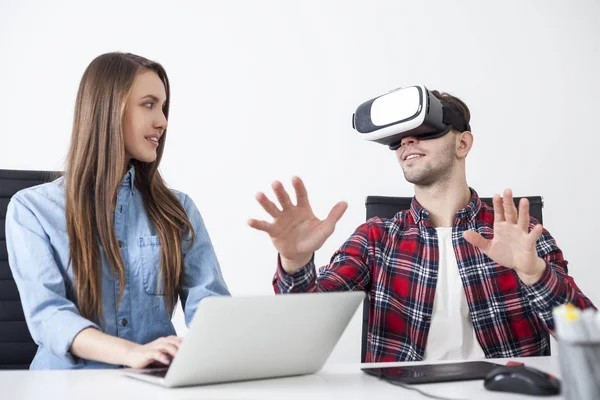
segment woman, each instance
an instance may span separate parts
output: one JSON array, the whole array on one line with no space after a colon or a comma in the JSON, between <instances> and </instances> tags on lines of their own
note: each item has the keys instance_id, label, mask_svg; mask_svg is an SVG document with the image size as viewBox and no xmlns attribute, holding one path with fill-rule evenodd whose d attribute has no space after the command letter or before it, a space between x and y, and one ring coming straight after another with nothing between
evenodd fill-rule
<instances>
[{"instance_id":1,"label":"woman","mask_svg":"<svg viewBox=\"0 0 600 400\"><path fill-rule=\"evenodd\" d=\"M88 66L81 80L76 102L73 133L64 176L52 182L20 191L11 199L6 218L7 244L11 269L19 290L30 333L39 347L31 369L106 368L122 366L141 368L151 365L168 365L182 341L176 336L171 317L178 297L181 301L188 326L200 301L205 296L229 294L203 220L192 200L184 194L167 188L158 170L165 144L170 95L167 74L160 64L132 54L108 53L98 57Z\"/></svg>"}]
</instances>

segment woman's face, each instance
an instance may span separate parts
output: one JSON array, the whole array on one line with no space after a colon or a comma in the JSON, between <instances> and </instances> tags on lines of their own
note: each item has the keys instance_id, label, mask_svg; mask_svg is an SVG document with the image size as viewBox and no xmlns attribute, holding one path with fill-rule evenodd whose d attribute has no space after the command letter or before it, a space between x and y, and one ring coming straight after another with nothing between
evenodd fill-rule
<instances>
[{"instance_id":1,"label":"woman's face","mask_svg":"<svg viewBox=\"0 0 600 400\"><path fill-rule=\"evenodd\" d=\"M167 127L167 120L163 110L166 99L166 91L163 83L157 74L150 70L143 70L137 76L126 104L123 119L123 131L127 164L132 159L149 163L155 161L157 156L157 150L160 144L159 140Z\"/></svg>"}]
</instances>

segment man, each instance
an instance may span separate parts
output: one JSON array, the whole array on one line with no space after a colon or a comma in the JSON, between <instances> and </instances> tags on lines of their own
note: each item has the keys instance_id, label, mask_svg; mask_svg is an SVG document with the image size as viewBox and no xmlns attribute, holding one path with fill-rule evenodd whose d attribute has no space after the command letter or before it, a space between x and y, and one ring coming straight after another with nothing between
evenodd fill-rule
<instances>
[{"instance_id":1,"label":"man","mask_svg":"<svg viewBox=\"0 0 600 400\"><path fill-rule=\"evenodd\" d=\"M279 181L272 184L281 209L260 192L256 199L274 219L272 223L250 219L248 223L251 227L268 233L279 254L279 264L273 282L276 293L360 290L368 293L371 306L369 320L366 362L400 361L537 356L549 354L550 346L546 330L553 331L552 311L555 306L570 302L581 308L595 307L568 276L567 263L551 235L535 219L530 218L528 200L522 199L517 212L510 189L504 191L503 197L494 196L493 209L481 201L466 182L465 162L473 143L473 136L469 129L453 129L440 137L424 140L416 136L405 136L398 144L396 154L407 181L414 184L415 195L410 209L401 212L391 219L373 218L361 225L316 276L313 255L331 234L347 207L345 201L335 205L325 220L318 220L311 209L305 187L297 176L292 179L298 202L295 206ZM459 115L468 127L470 112L465 103L452 95L432 91L444 107Z\"/></svg>"}]
</instances>

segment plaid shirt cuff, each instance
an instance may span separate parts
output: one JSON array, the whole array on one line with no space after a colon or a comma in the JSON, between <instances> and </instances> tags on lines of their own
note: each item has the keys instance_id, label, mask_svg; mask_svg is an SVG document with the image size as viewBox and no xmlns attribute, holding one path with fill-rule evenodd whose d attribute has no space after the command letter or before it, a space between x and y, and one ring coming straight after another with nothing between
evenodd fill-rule
<instances>
[{"instance_id":1,"label":"plaid shirt cuff","mask_svg":"<svg viewBox=\"0 0 600 400\"><path fill-rule=\"evenodd\" d=\"M316 271L314 263L314 253L313 256L309 262L301 268L292 274L289 274L282 268L280 256L278 254L278 266L273 281L273 285L278 293L303 292L307 291L310 286L316 281Z\"/></svg>"},{"instance_id":2,"label":"plaid shirt cuff","mask_svg":"<svg viewBox=\"0 0 600 400\"><path fill-rule=\"evenodd\" d=\"M531 300L534 304L536 306L541 309L547 309L548 306L553 307L562 303L558 297L560 296L559 289L559 278L550 265L546 262L546 268L540 279L534 284L530 286L524 285L526 291L530 296Z\"/></svg>"}]
</instances>

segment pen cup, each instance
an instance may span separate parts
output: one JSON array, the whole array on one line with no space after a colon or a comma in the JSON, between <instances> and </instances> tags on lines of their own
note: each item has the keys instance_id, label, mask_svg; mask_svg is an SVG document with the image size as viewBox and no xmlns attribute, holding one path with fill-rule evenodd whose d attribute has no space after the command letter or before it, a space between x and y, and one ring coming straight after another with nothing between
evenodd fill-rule
<instances>
[{"instance_id":1,"label":"pen cup","mask_svg":"<svg viewBox=\"0 0 600 400\"><path fill-rule=\"evenodd\" d=\"M562 378L562 389L565 400L596 400L600 399L600 341L589 342L579 341L558 340L559 350L559 361Z\"/></svg>"}]
</instances>

